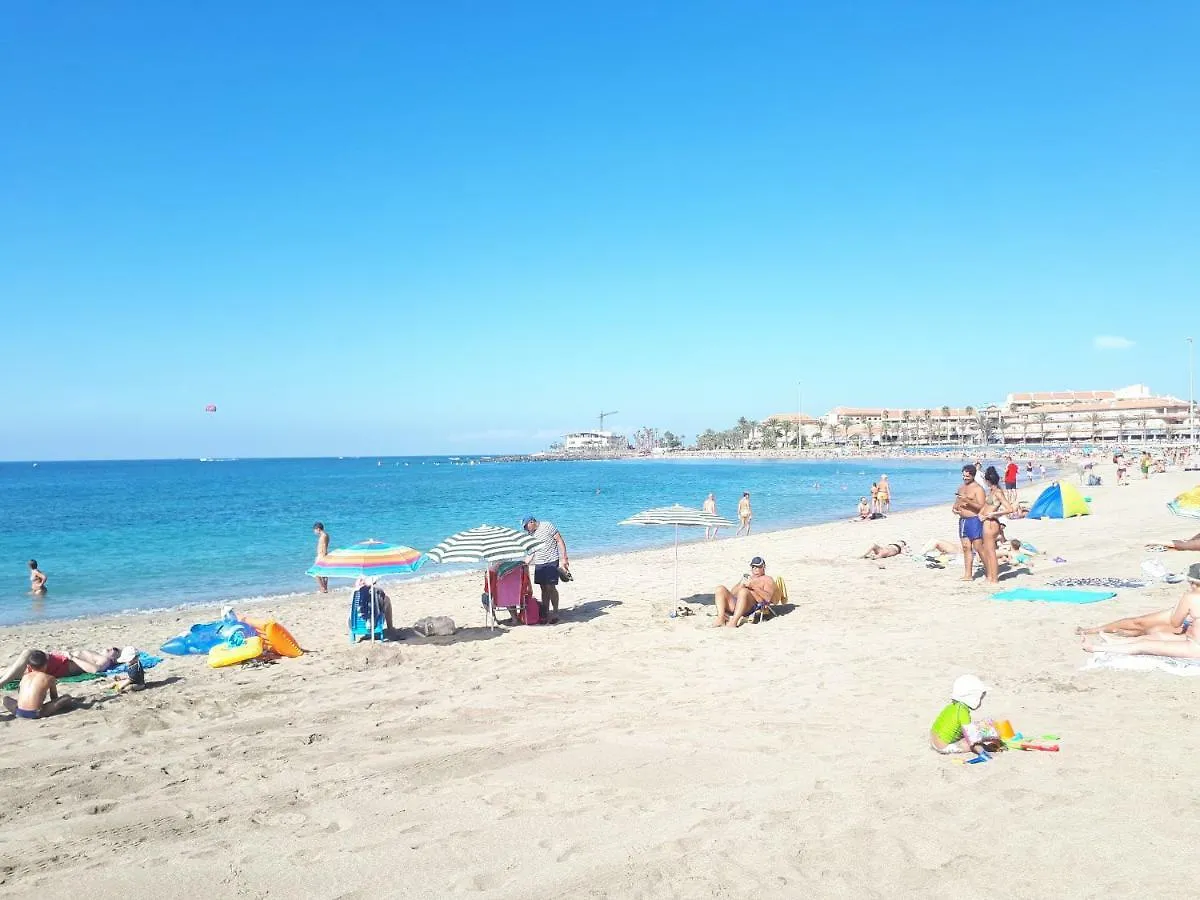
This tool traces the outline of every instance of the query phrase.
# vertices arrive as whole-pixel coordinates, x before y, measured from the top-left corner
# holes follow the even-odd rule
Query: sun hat
[[[134,647],[128,646],[122,649],[122,650],[117,658],[117,664],[128,664],[138,656],[138,650]]]
[[[986,685],[974,675],[967,674],[957,677],[952,685],[951,700],[962,702],[972,708],[977,707],[988,689]]]

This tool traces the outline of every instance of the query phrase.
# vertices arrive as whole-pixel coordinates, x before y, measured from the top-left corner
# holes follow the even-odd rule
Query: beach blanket
[[[992,599],[1011,601],[1039,601],[1076,604],[1084,604],[1098,602],[1116,597],[1116,592],[1106,591],[1088,591],[1057,589],[1020,588],[992,594]]]
[[[58,683],[74,683],[85,682],[97,679],[110,677],[127,673],[128,669],[127,664],[120,664],[102,673],[83,673],[68,676],[58,679]],[[143,651],[139,651],[139,656],[143,669],[151,669],[162,661],[162,657],[155,656]],[[0,686],[0,690],[17,690],[19,686],[19,679]]]
[[[1123,589],[1137,589],[1146,587],[1150,584],[1146,580],[1111,577],[1078,577],[1074,578],[1062,578],[1048,583],[1048,587],[1060,588],[1075,587],[1085,587],[1118,590]]]
[[[1161,671],[1180,676],[1200,676],[1200,660],[1182,659],[1144,655],[1117,654],[1099,652],[1090,654],[1087,663],[1083,666],[1083,670],[1103,669],[1118,669],[1134,671]]]

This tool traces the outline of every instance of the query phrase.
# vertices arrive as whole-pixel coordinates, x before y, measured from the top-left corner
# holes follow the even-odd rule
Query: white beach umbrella
[[[733,523],[715,514],[676,504],[672,506],[650,509],[637,514],[619,523],[621,525],[675,526],[674,557],[675,561],[674,588],[675,599],[678,600],[678,547],[680,527],[703,527],[707,528],[726,527],[733,527]]]

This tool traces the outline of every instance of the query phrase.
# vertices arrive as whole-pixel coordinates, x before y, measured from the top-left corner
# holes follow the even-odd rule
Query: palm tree
[[[1093,413],[1089,418],[1091,429],[1091,441],[1095,444],[1097,432],[1101,421],[1099,413]]]
[[[1002,411],[998,410],[996,412],[996,427],[1000,435],[1000,440],[1001,444],[1006,443],[1005,432],[1005,424]]]
[[[889,410],[883,409],[881,415],[880,431],[881,443],[885,445],[889,430]]]
[[[968,405],[965,409],[965,414],[968,420],[972,420],[970,424],[974,424],[975,408]],[[966,423],[962,423],[959,427],[960,435],[963,444],[966,445],[966,438],[968,429],[965,427]]]
[[[1039,437],[1042,444],[1046,444],[1046,423],[1048,416],[1046,412],[1039,412],[1036,416],[1039,426]]]
[[[1065,425],[1064,429],[1067,442],[1070,445],[1075,427],[1075,422],[1071,420],[1068,420]]]
[[[1144,444],[1147,440],[1147,432],[1148,414],[1144,411],[1139,413],[1137,417],[1142,437],[1141,439]]]
[[[1028,444],[1028,432],[1030,424],[1028,416],[1023,416],[1020,422],[1022,433],[1022,444]]]
[[[926,408],[922,413],[925,426],[925,441],[928,442],[932,431],[932,411]]]
[[[1123,413],[1119,413],[1116,418],[1118,431],[1118,442],[1123,444],[1125,435],[1125,427],[1128,420],[1127,416]]]
[[[983,411],[979,411],[976,415],[976,424],[979,431],[980,443],[986,445],[990,443],[991,436],[989,430],[989,423],[987,413]]]
[[[900,416],[900,427],[899,431],[900,441],[902,445],[906,445],[908,427],[909,415],[908,410],[901,410],[899,414]]]

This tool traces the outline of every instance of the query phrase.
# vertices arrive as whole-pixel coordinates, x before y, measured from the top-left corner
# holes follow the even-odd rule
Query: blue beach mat
[[[1055,590],[1028,588],[1018,588],[1002,592],[991,594],[992,599],[1011,601],[1038,601],[1077,604],[1085,604],[1097,602],[1115,597],[1117,593],[1110,591],[1088,591],[1061,589]]]

